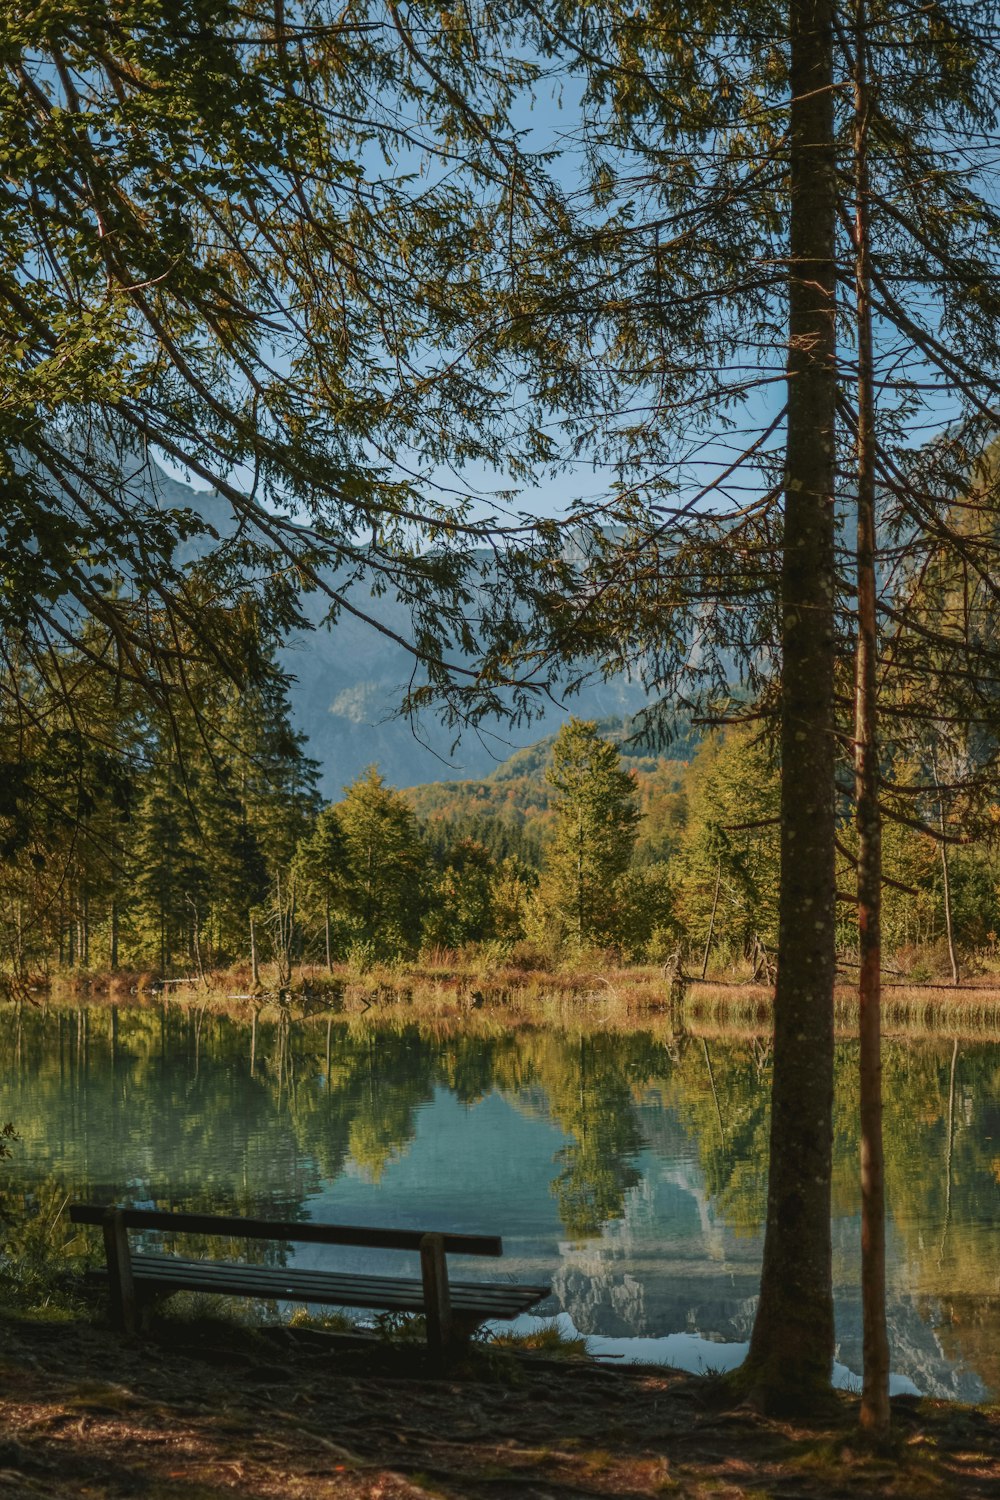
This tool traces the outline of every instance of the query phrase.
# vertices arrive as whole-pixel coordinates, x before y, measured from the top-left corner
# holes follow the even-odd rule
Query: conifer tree
[[[295,857],[295,865],[304,917],[307,922],[321,914],[324,958],[329,971],[333,965],[332,912],[338,896],[346,889],[348,852],[336,806],[328,805],[320,810],[311,830],[299,843]]]
[[[413,812],[402,796],[388,785],[373,765],[345,790],[345,799],[334,808],[346,851],[345,877],[335,905],[347,920],[348,934],[377,954],[391,956],[416,948],[425,901],[423,883],[426,858]]]
[[[699,961],[717,944],[739,955],[760,957],[759,946],[773,954],[777,947],[779,874],[778,813],[780,777],[774,747],[760,730],[742,726],[708,736],[692,761],[686,781],[687,815],[678,857],[678,914]]]
[[[854,508],[861,467],[849,449],[863,424],[853,399],[858,377],[854,328],[835,319],[837,286],[857,284],[854,8],[809,0],[682,19],[680,12],[642,14],[612,1],[599,7],[532,6],[553,54],[571,58],[589,110],[583,129],[595,202],[606,208],[603,234],[589,234],[580,255],[594,270],[579,306],[581,357],[607,381],[602,453],[620,481],[609,511],[620,525],[592,543],[560,639],[563,651],[604,649],[609,666],[640,665],[672,711],[679,691],[711,712],[725,712],[735,669],[761,712],[777,711],[781,722],[782,868],[770,1194],[761,1298],[748,1364],[735,1383],[763,1402],[804,1400],[829,1386],[833,1344],[829,1204],[837,745],[855,737],[836,692],[835,655],[845,663],[855,640],[853,559],[837,553],[837,522]],[[996,12],[941,3],[919,12],[887,2],[867,5],[862,25],[871,62],[865,128],[868,303],[875,331],[876,442],[868,444],[881,502],[874,545],[884,585],[878,603],[883,691],[916,643],[952,647],[953,683],[971,679],[989,655],[960,612],[942,636],[910,610],[904,556],[917,558],[911,582],[943,547],[975,592],[993,589],[985,549],[948,518],[994,438],[1000,375],[1000,312],[996,300]],[[919,696],[940,729],[946,716],[930,673]],[[914,435],[925,423],[942,431],[914,458]],[[647,493],[656,517],[646,522],[625,504]],[[984,516],[997,505],[992,484],[975,501]],[[785,405],[761,397],[783,375]]]
[[[617,881],[630,866],[640,818],[636,802],[634,777],[622,768],[617,748],[600,736],[594,722],[571,719],[563,726],[555,740],[546,779],[553,792],[554,827],[544,852],[542,901],[558,912],[571,945],[579,949],[594,943],[615,942],[622,919]]]
[[[546,444],[537,382],[508,402],[520,361],[519,257],[531,223],[548,212],[546,175],[510,122],[512,107],[536,68],[504,45],[510,34],[463,13],[444,21],[328,4],[181,0],[169,10],[126,2],[82,10],[73,0],[55,0],[43,10],[5,11],[0,20],[0,135],[6,201],[18,209],[1,216],[0,474],[5,490],[0,630],[30,656],[98,630],[92,663],[158,696],[185,693],[184,655],[243,682],[261,666],[254,612],[283,628],[303,622],[296,596],[303,585],[326,594],[332,620],[343,610],[388,633],[442,689],[456,678],[468,684],[470,704],[495,697],[504,651],[521,632],[517,594],[544,602],[549,582],[532,574],[544,537],[523,531],[493,555],[494,609],[478,614],[467,609],[477,541],[489,542],[497,526],[469,514],[474,495],[441,487],[438,466],[451,457],[524,477]],[[159,495],[149,453],[163,455],[216,494],[217,516]],[[387,627],[369,606],[369,589],[394,592],[414,617],[410,631]],[[491,653],[500,648],[485,672],[461,662],[458,653]],[[507,333],[485,340],[483,322]]]
[[[175,765],[164,757],[146,779],[137,816],[133,847],[135,923],[140,952],[165,975],[169,973],[178,951],[188,952],[193,912],[203,908],[209,876],[209,870],[192,823],[187,792]]]

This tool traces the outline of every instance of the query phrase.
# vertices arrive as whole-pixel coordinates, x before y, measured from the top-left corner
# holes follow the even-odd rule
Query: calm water
[[[139,1010],[41,1008],[5,1013],[0,1038],[0,1120],[13,1119],[24,1139],[8,1167],[14,1188],[36,1193],[46,1182],[77,1196],[244,1213],[503,1232],[506,1270],[518,1279],[551,1280],[553,1295],[543,1311],[607,1341],[599,1349],[720,1367],[738,1360],[753,1319],[761,1250],[770,1055],[764,1043],[539,1031],[481,1036],[315,1019],[251,1023],[166,1005]],[[890,1335],[898,1387],[976,1400],[1000,1389],[1000,1048],[948,1041],[886,1048]],[[844,1046],[838,1056],[834,1230],[839,1362],[860,1369],[855,1050]],[[463,1267],[466,1274],[497,1274],[495,1262]],[[330,1253],[300,1246],[300,1264]]]

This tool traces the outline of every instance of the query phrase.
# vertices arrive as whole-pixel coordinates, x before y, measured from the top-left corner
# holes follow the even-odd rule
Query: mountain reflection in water
[[[6,1011],[0,1043],[3,1089],[0,1118],[13,1120],[24,1139],[8,1165],[14,1197],[55,1181],[65,1193],[220,1212],[501,1231],[505,1271],[520,1279],[550,1279],[554,1294],[542,1311],[566,1315],[580,1332],[618,1339],[692,1337],[717,1345],[746,1341],[754,1315],[765,1205],[770,1055],[759,1039],[725,1041],[639,1032],[514,1030],[482,1020],[474,1032],[266,1012],[256,1020],[166,1003],[132,1009],[49,1005]],[[893,1370],[924,1392],[973,1400],[1000,1393],[1000,1096],[1000,1048],[948,1041],[885,1045],[889,1313]],[[833,1233],[839,1361],[856,1372],[861,1364],[857,1198],[857,1048],[843,1044],[837,1056]],[[327,1252],[299,1246],[300,1264]],[[461,1274],[487,1274],[472,1263]]]

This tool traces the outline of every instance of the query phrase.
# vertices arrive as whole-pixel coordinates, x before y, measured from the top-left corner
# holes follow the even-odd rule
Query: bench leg
[[[453,1346],[455,1329],[452,1314],[446,1262],[442,1234],[431,1233],[423,1236],[420,1245],[420,1256],[428,1346],[432,1353],[440,1355]]]
[[[136,1292],[133,1278],[127,1231],[122,1210],[110,1208],[104,1215],[102,1226],[109,1281],[112,1322],[119,1331],[133,1336],[137,1331],[139,1319]]]

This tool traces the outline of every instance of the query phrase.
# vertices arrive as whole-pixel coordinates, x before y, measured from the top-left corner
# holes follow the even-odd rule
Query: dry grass
[[[883,989],[882,1023],[884,1035],[915,1039],[945,1036],[973,1040],[1000,1039],[1000,989],[947,987],[935,985],[891,985]],[[708,984],[692,986],[685,999],[684,1016],[690,1031],[707,1036],[760,1035],[770,1032],[773,1003],[772,991],[750,986],[721,987]],[[857,1035],[858,1005],[856,991],[843,984],[835,991],[835,1026],[839,1036]]]
[[[266,1021],[286,1012],[304,1018],[336,1014],[353,1026],[420,1024],[491,1035],[514,1028],[545,1026],[576,1031],[641,1030],[672,1036],[680,1032],[707,1037],[767,1036],[772,1028],[773,991],[768,987],[740,981],[694,980],[679,988],[659,965],[621,967],[606,962],[549,972],[496,962],[487,971],[452,954],[439,953],[429,962],[376,966],[362,973],[340,964],[332,975],[317,967],[297,970],[290,1000],[281,998],[266,983],[254,993],[245,969],[210,975],[207,983],[176,983],[159,990],[137,981],[150,976],[94,976],[86,986],[53,983],[48,996],[54,1005],[116,1004],[148,1009],[167,1003],[204,1009],[238,1019],[255,1011]],[[958,989],[938,984],[886,983],[883,994],[883,1029],[887,1036],[910,1038],[1000,1039],[1000,989],[985,976]],[[858,1010],[854,989],[845,982],[835,992],[835,1023],[839,1036],[856,1035]]]

